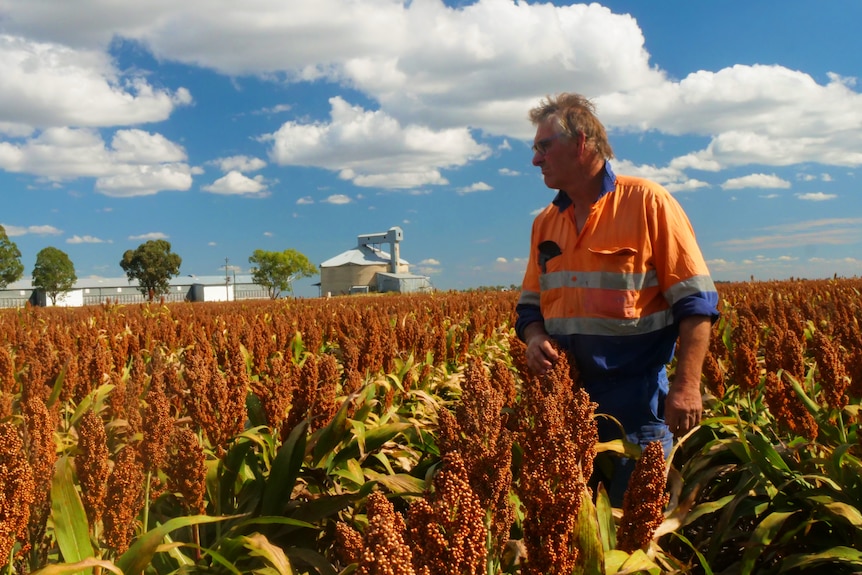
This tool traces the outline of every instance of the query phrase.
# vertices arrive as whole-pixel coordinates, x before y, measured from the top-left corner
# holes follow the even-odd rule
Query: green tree
[[[179,275],[182,258],[178,255],[171,252],[171,245],[168,241],[160,239],[147,241],[134,250],[126,250],[120,263],[130,282],[137,279],[140,292],[151,301],[157,296],[168,293],[170,288],[169,283],[171,278]]]
[[[23,276],[24,267],[20,260],[21,258],[21,253],[16,244],[8,238],[4,227],[0,224],[0,289],[4,289],[8,284],[16,281]]]
[[[73,263],[66,253],[54,247],[46,247],[37,254],[35,266],[32,273],[32,283],[34,287],[43,289],[50,298],[52,305],[56,305],[56,301],[59,294],[67,292],[73,287],[77,279]]]
[[[319,272],[317,268],[301,253],[292,249],[288,249],[281,252],[261,250],[257,249],[249,258],[249,262],[255,266],[252,270],[253,282],[268,289],[269,296],[275,300],[283,290],[292,293],[292,282],[301,277],[309,277]]]

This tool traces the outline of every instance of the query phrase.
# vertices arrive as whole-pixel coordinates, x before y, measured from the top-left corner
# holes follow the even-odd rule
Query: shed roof
[[[327,260],[320,264],[320,267],[335,267],[352,264],[355,265],[375,265],[388,264],[392,261],[390,254],[370,245],[362,245],[344,252]],[[399,265],[406,265],[410,263],[403,259],[399,258]]]

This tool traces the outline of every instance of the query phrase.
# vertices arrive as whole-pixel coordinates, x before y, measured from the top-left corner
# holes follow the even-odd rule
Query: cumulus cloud
[[[484,182],[477,182],[469,186],[463,187],[457,189],[457,194],[462,195],[472,193],[474,192],[489,191],[494,188]]]
[[[71,244],[91,244],[112,243],[112,241],[102,239],[94,236],[86,235],[82,236],[74,235],[66,239],[66,243]]]
[[[166,240],[170,237],[166,234],[161,232],[151,232],[147,233],[138,235],[130,235],[127,239],[137,241],[162,240]]]
[[[448,183],[443,171],[487,158],[490,150],[475,140],[471,131],[504,136],[503,151],[511,138],[527,140],[533,133],[524,113],[544,95],[559,91],[561,74],[594,99],[604,122],[612,129],[706,136],[708,146],[679,156],[668,166],[673,169],[718,171],[724,167],[755,164],[778,166],[810,162],[847,166],[862,166],[862,96],[853,90],[853,79],[831,74],[821,83],[804,72],[777,65],[736,65],[717,70],[697,70],[676,81],[650,62],[643,34],[635,19],[595,3],[566,5],[480,0],[455,7],[439,2],[415,2],[323,0],[314,3],[261,0],[252,12],[242,3],[221,2],[215,11],[210,0],[190,0],[180,3],[157,0],[141,5],[84,0],[72,3],[7,0],[4,4],[4,30],[0,77],[10,78],[10,88],[0,91],[0,132],[21,134],[35,126],[112,126],[163,120],[178,106],[193,103],[188,90],[158,88],[148,82],[146,73],[125,74],[108,57],[105,48],[117,38],[134,41],[162,61],[205,67],[239,80],[250,75],[292,82],[324,80],[356,90],[374,104],[354,107],[339,99],[333,102],[330,122],[292,120],[270,135],[272,161],[282,165],[313,166],[331,170],[360,187],[407,188]],[[677,191],[702,188],[693,178],[679,178],[663,183]],[[292,110],[288,103],[263,108],[267,114]],[[237,165],[223,170],[249,171]]]
[[[838,196],[835,194],[829,194],[821,192],[815,192],[811,193],[806,193],[798,194],[795,196],[801,200],[808,201],[813,201],[818,202],[831,200],[836,198]]]
[[[706,182],[691,178],[682,170],[671,166],[664,167],[642,164],[636,164],[624,159],[613,162],[614,171],[628,175],[649,179],[664,186],[670,192],[692,191],[709,186]]]
[[[729,179],[720,185],[723,189],[730,190],[752,188],[760,188],[764,189],[777,188],[785,189],[790,187],[791,183],[774,174],[766,174],[758,173],[736,178]]]
[[[234,195],[250,197],[265,197],[270,195],[264,177],[259,175],[252,178],[246,176],[237,171],[233,170],[224,176],[218,179],[210,185],[202,186],[202,190],[208,192],[221,195]]]
[[[345,195],[341,194],[335,194],[328,197],[322,201],[330,204],[339,205],[348,204],[352,202],[351,198]]]
[[[733,238],[716,242],[715,245],[734,251],[741,250],[749,250],[753,251],[767,249],[803,247],[808,247],[822,245],[848,245],[862,242],[862,218],[830,218],[828,219],[812,220],[764,228],[762,234],[744,238]]]
[[[49,225],[16,226],[7,224],[0,224],[4,226],[7,236],[11,237],[29,235],[59,235],[63,233],[63,231],[53,226]]]
[[[151,195],[163,190],[187,190],[192,185],[191,169],[184,161],[186,157],[184,149],[160,135],[136,129],[116,131],[109,147],[95,129],[50,128],[20,143],[0,142],[0,168],[10,172],[34,174],[54,181],[70,180],[82,177],[95,177],[95,189],[105,195],[119,197]]]
[[[411,188],[429,184],[443,184],[448,183],[439,170],[461,166],[471,161],[486,158],[490,153],[489,147],[475,142],[467,128],[435,130],[419,125],[403,125],[395,118],[381,111],[368,111],[359,106],[352,106],[340,96],[329,99],[331,107],[331,121],[327,123],[286,122],[277,132],[263,136],[262,141],[271,143],[270,159],[281,165],[310,165],[338,172],[340,177],[362,187]]]
[[[257,171],[267,166],[265,161],[259,158],[241,155],[220,158],[210,162],[218,167],[221,171],[227,173],[232,171],[247,172],[252,172]]]
[[[52,42],[39,42],[3,33],[0,37],[0,75],[4,80],[0,95],[0,122],[22,127],[18,131],[64,126],[90,127],[109,126],[125,126],[165,120],[177,106],[190,104],[192,99],[188,89],[180,88],[173,92],[155,88],[142,76],[127,76],[117,70],[107,55],[101,51],[72,48]]]

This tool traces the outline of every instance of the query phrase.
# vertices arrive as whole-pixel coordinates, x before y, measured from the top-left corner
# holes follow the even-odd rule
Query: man
[[[565,93],[543,101],[529,113],[535,128],[533,165],[540,167],[545,185],[560,192],[533,222],[530,255],[517,308],[516,332],[526,344],[528,367],[538,374],[547,371],[558,356],[553,340],[576,362],[585,389],[599,406],[597,411],[614,417],[623,426],[627,439],[642,446],[659,439],[669,457],[674,435],[682,436],[701,422],[702,402],[700,387],[702,364],[708,348],[712,322],[717,318],[717,294],[685,213],[673,197],[662,186],[645,179],[614,175],[608,161],[614,157],[603,126],[596,116],[593,104],[582,95]],[[634,461],[619,460],[608,487],[612,502],[620,504]],[[618,425],[603,417],[598,422],[602,442],[619,436]],[[677,362],[673,384],[669,384],[665,367],[671,360],[678,339]]]

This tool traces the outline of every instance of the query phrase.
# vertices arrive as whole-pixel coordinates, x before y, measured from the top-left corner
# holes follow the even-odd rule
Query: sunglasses
[[[550,146],[553,141],[561,137],[565,137],[567,135],[561,132],[535,142],[532,147],[533,152],[541,155],[545,155]]]

